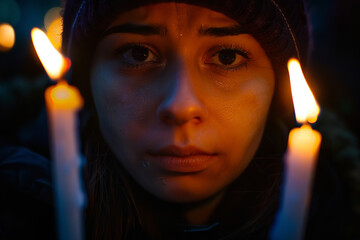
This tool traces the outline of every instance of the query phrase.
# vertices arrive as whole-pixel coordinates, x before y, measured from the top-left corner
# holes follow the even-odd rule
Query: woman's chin
[[[215,191],[214,188],[208,187],[195,183],[189,184],[178,182],[168,178],[160,179],[162,185],[155,187],[147,188],[147,191],[161,200],[176,203],[193,203],[203,201],[213,197],[213,196],[218,195],[218,191]]]

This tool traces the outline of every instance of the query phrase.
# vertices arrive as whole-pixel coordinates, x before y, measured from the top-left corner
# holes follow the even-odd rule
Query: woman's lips
[[[208,152],[194,146],[178,147],[174,145],[170,145],[157,150],[148,152],[149,160],[154,164],[167,171],[185,173],[198,172],[204,170],[211,162],[217,154]]]

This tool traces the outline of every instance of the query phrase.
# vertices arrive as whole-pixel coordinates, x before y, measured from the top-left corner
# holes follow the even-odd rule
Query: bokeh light
[[[15,32],[13,28],[10,24],[5,23],[1,23],[3,24],[0,24],[0,51],[7,51],[11,49],[14,45],[15,41]]]
[[[62,18],[58,18],[53,21],[47,30],[47,35],[53,45],[56,49],[60,51],[61,47],[62,37]]]
[[[62,8],[60,7],[54,7],[50,9],[46,12],[44,19],[44,25],[46,30],[48,29],[53,21],[61,17],[60,12],[61,14]]]
[[[62,29],[63,27],[62,18],[60,14],[62,10],[63,9],[59,7],[55,7],[50,9],[49,9],[45,15],[44,20],[44,24],[48,38],[56,49],[59,50],[61,49],[62,35]]]

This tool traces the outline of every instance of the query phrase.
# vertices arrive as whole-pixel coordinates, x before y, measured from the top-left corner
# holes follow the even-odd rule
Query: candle
[[[282,190],[282,196],[279,209],[272,229],[270,235],[272,240],[299,240],[303,239],[304,232],[306,221],[307,212],[311,196],[311,188],[313,175],[317,161],[317,157],[321,141],[321,134],[310,127],[309,123],[316,122],[320,109],[309,87],[306,82],[299,63],[296,59],[291,59],[288,64],[293,102],[295,110],[296,121],[303,124],[300,128],[296,128],[291,130],[289,135],[287,152],[284,157],[285,163],[284,184]]]
[[[81,158],[78,149],[77,122],[76,113],[82,107],[83,101],[77,88],[69,85],[66,81],[62,79],[70,65],[70,61],[65,58],[52,46],[45,33],[35,27],[31,34],[35,49],[46,71],[51,79],[58,80],[57,84],[46,89],[45,94],[45,99],[49,121],[51,138],[51,152],[53,163],[53,178],[55,194],[55,202],[59,240],[81,240],[83,233],[83,226],[82,215],[85,198],[80,179],[80,174]]]

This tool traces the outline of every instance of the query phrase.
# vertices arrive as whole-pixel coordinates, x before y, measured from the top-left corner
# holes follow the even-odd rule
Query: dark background
[[[321,107],[332,109],[343,121],[347,128],[359,138],[360,130],[359,124],[360,120],[360,99],[357,94],[360,90],[358,67],[360,63],[360,49],[358,45],[360,41],[358,32],[360,28],[359,12],[360,8],[360,0],[308,0],[308,5],[313,36],[311,60],[306,73],[311,87]],[[33,27],[42,28],[44,15],[51,7],[61,6],[61,1],[49,0],[45,1],[37,0],[0,0],[0,23],[5,22],[9,23],[14,27],[16,34],[15,46],[7,52],[0,52],[0,132],[2,137],[11,140],[23,142],[41,140],[46,131],[46,122],[36,117],[42,111],[43,93],[49,81],[34,51],[30,37],[30,32]],[[32,125],[36,124],[41,127],[34,133]]]

